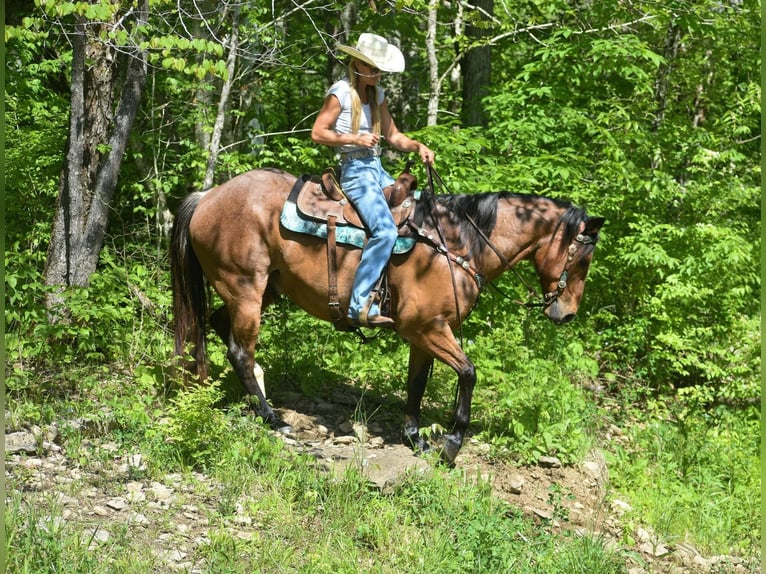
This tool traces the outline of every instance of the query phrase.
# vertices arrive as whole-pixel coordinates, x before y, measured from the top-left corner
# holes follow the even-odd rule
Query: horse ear
[[[605,218],[601,217],[588,217],[588,218],[585,224],[584,234],[589,235],[595,235],[601,228],[605,221]]]

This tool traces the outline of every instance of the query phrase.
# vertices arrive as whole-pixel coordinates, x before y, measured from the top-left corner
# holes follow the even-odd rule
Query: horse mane
[[[486,245],[477,228],[487,237],[491,235],[497,223],[498,204],[500,200],[515,199],[526,207],[516,214],[522,219],[533,217],[541,203],[549,203],[564,211],[559,218],[553,232],[553,236],[561,229],[562,233],[561,250],[567,249],[579,232],[580,224],[587,219],[586,211],[566,201],[533,194],[521,194],[505,192],[485,192],[474,194],[446,195],[435,196],[438,211],[457,231],[462,243],[458,248],[467,248],[468,258],[479,256]],[[473,222],[469,221],[468,216]]]
[[[582,222],[587,221],[588,217],[584,209],[569,204],[569,206],[559,219],[554,235],[563,226],[562,237],[559,247],[559,252],[564,251],[572,243],[579,232],[580,228]],[[594,249],[594,243],[582,244],[582,253],[585,255]]]

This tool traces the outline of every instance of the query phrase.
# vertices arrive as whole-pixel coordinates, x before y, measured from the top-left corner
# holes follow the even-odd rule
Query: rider
[[[313,141],[337,148],[341,169],[341,186],[345,194],[353,203],[367,227],[370,236],[363,250],[352,288],[348,317],[354,324],[372,327],[394,327],[393,319],[382,315],[372,291],[390,256],[397,236],[397,230],[382,190],[386,186],[394,183],[394,179],[383,169],[380,160],[380,142],[385,138],[390,145],[403,152],[418,152],[424,164],[433,164],[435,155],[429,148],[399,131],[388,109],[384,89],[377,85],[382,72],[402,72],[406,66],[400,50],[378,34],[362,33],[355,47],[339,45],[337,49],[351,56],[348,66],[348,77],[338,81],[328,89],[321,109],[314,123],[311,135]]]

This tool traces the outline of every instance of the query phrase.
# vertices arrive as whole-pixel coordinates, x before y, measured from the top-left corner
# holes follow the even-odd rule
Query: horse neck
[[[531,196],[510,196],[498,199],[497,220],[489,239],[506,261],[495,255],[490,248],[484,247],[482,260],[483,274],[490,280],[495,278],[520,261],[532,259],[539,248],[546,246],[550,243],[564,209],[548,198]]]

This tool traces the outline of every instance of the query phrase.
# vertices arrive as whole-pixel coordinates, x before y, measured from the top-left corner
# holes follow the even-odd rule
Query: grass
[[[51,499],[13,496],[8,509],[9,572],[44,572],[99,573],[164,571],[167,565],[163,558],[174,548],[185,548],[183,561],[203,572],[324,572],[328,573],[385,572],[579,572],[608,573],[625,571],[621,556],[588,537],[560,540],[493,499],[485,486],[463,480],[452,472],[435,471],[431,476],[411,476],[394,493],[385,495],[370,488],[353,469],[339,479],[333,479],[301,458],[283,453],[261,470],[220,468],[221,487],[241,490],[234,515],[229,507],[208,506],[208,523],[200,537],[205,540],[192,548],[183,537],[166,540],[171,545],[160,552],[157,543],[172,526],[160,523],[139,529],[115,521],[100,523],[75,519]],[[107,540],[93,535],[96,529],[109,533]]]
[[[79,420],[78,425],[59,425],[69,469],[78,468],[86,478],[42,492],[27,489],[30,470],[15,468],[7,483],[6,528],[10,572],[166,572],[168,552],[183,549],[182,563],[201,572],[440,572],[601,573],[624,572],[630,557],[594,532],[581,536],[556,534],[494,497],[488,484],[439,467],[425,475],[412,475],[390,493],[372,489],[352,466],[343,477],[334,477],[317,467],[316,461],[285,448],[246,413],[219,346],[210,347],[218,380],[212,387],[169,393],[163,364],[171,354],[166,341],[145,346],[146,365],[129,368],[71,360],[61,369],[44,368],[45,360],[30,358],[16,363],[8,381],[10,426]],[[553,448],[567,461],[576,462],[602,424],[614,423],[624,431],[620,441],[604,444],[610,467],[611,488],[632,504],[633,512],[624,518],[624,544],[631,545],[636,525],[648,525],[667,542],[689,541],[705,553],[757,556],[760,482],[758,459],[759,413],[690,410],[681,418],[673,401],[626,410],[619,396],[608,409],[571,383],[571,378],[592,376],[592,365],[578,348],[564,346],[554,362],[568,368],[533,362],[525,371],[510,358],[486,350],[503,347],[500,341],[482,348],[478,341],[473,353],[482,365],[475,400],[475,419],[498,438],[506,456],[522,461]],[[335,383],[350,383],[346,373],[354,373],[353,386],[401,401],[406,355],[398,341],[386,336],[365,350],[325,329],[305,326],[306,317],[290,315],[290,330],[263,329],[264,351],[258,358],[273,380],[310,395]],[[176,501],[161,513],[153,513],[149,501],[130,508],[150,518],[146,525],[129,524],[122,515],[111,521],[63,504],[55,493],[77,498],[93,488],[102,496],[122,495],[128,481],[172,483]],[[444,424],[449,418],[455,375],[438,365],[427,392],[424,419]],[[147,467],[116,474],[108,469],[135,452],[142,453]],[[186,505],[198,508],[191,533],[177,531]],[[309,339],[288,333],[314,333]],[[362,421],[369,413],[354,414]]]
[[[662,405],[652,421],[628,426],[624,444],[610,449],[609,464],[613,482],[617,488],[630,493],[635,519],[650,524],[670,542],[692,541],[705,554],[733,554],[752,558],[759,554],[760,501],[759,418],[757,411],[734,413],[726,409],[711,410],[687,416],[684,421],[664,410],[668,405]]]
[[[166,571],[172,551],[189,570],[211,573],[292,572],[344,573],[371,572],[577,572],[608,573],[625,571],[624,558],[594,536],[560,538],[493,496],[489,485],[458,470],[436,468],[425,474],[411,474],[390,493],[372,488],[353,465],[339,478],[319,467],[316,460],[287,448],[249,416],[242,416],[236,406],[225,411],[207,403],[217,392],[193,389],[167,400],[144,386],[143,415],[122,400],[114,400],[95,437],[85,428],[63,431],[67,470],[77,468],[82,478],[71,483],[54,483],[41,490],[28,490],[28,474],[15,470],[8,482],[10,496],[5,513],[10,572],[135,573]],[[175,489],[172,502],[159,513],[152,505],[151,495],[106,519],[88,508],[102,499],[123,495],[130,481],[163,483]],[[116,471],[114,465],[137,451],[143,453],[146,469]],[[98,408],[100,398],[79,396],[79,416]],[[117,378],[100,388],[99,394],[117,393],[128,386]],[[214,411],[213,426],[200,425],[199,410]],[[162,433],[170,427],[179,435],[170,444]],[[217,439],[216,456],[211,456],[207,435]],[[139,513],[148,519],[137,524],[134,519]]]

